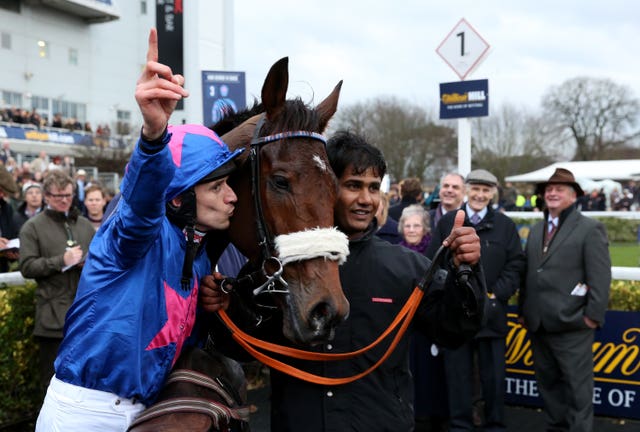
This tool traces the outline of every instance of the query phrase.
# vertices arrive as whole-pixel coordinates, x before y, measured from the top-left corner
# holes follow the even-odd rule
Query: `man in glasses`
[[[89,221],[81,215],[78,209],[72,206],[74,191],[74,180],[61,170],[52,170],[45,177],[43,183],[45,210],[26,221],[20,232],[20,271],[25,278],[35,279],[37,283],[36,294],[36,312],[34,334],[40,346],[39,359],[40,378],[43,394],[53,374],[53,365],[58,348],[62,339],[65,316],[75,297],[84,258],[95,231]]]

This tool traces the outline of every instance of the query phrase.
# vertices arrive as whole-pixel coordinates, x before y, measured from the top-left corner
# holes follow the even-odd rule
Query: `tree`
[[[418,177],[424,179],[428,177],[437,177],[442,173],[438,168],[445,162],[454,161],[457,156],[455,131],[449,127],[438,125],[430,117],[424,108],[392,97],[381,97],[362,103],[358,103],[339,110],[333,126],[337,129],[347,129],[365,136],[382,151],[387,162],[389,176],[396,181],[409,177]]]
[[[608,79],[599,79],[584,77],[578,77],[566,81],[560,85],[552,87],[545,95],[542,103],[545,114],[559,136],[575,144],[574,160],[590,160],[605,159],[609,151],[622,146],[639,135],[638,131],[634,129],[640,114],[640,102],[634,98],[630,89],[625,86],[619,85]]]
[[[543,132],[549,127],[545,125],[544,119],[524,108],[518,108],[509,104],[504,104],[498,109],[496,114],[488,117],[480,117],[473,119],[472,165],[473,169],[482,168],[487,169],[502,181],[505,176],[517,174],[538,169],[558,159],[559,155],[556,147],[547,145],[550,138]]]

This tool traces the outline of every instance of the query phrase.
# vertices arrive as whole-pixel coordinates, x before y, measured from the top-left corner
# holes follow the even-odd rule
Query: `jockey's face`
[[[196,199],[196,203],[197,219],[196,228],[203,232],[207,232],[211,230],[222,230],[229,227],[229,219],[233,214],[237,200],[237,196],[227,183],[227,176],[207,183],[199,184],[194,187]]]
[[[381,179],[375,172],[373,168],[369,168],[364,172],[358,175],[354,174],[351,165],[344,170],[343,176],[338,179],[339,183],[339,187],[338,198],[334,212],[337,225],[339,229],[343,232],[351,239],[359,237],[367,228],[375,216],[376,211],[380,203],[380,191]]]

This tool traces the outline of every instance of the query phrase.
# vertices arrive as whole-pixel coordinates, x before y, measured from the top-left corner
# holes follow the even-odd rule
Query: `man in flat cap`
[[[516,292],[525,269],[525,260],[515,222],[502,213],[493,210],[492,203],[497,191],[498,179],[484,168],[470,171],[465,180],[467,201],[462,207],[466,214],[465,226],[474,226],[481,242],[481,260],[486,280],[488,297],[484,324],[474,339],[455,350],[448,349],[444,351],[444,357],[450,418],[450,431],[474,431],[473,414],[473,360],[476,353],[484,402],[483,431],[505,431],[504,409],[505,353],[505,339],[508,332],[507,321],[508,300]],[[453,225],[453,212],[444,215],[438,224],[426,256],[433,255]]]
[[[578,197],[584,193],[571,172],[558,167],[549,179],[537,186],[545,201],[544,219],[532,227],[526,245],[527,266],[526,281],[519,295],[519,320],[527,329],[532,343],[534,366],[538,387],[544,403],[546,430],[585,432],[593,431],[593,354],[594,330],[603,325],[608,302],[611,279],[611,266],[606,229],[603,224],[578,212],[575,204]]]

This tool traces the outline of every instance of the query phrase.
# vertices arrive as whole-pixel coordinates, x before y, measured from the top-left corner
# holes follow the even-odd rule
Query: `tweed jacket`
[[[34,326],[34,335],[43,337],[62,338],[65,316],[75,297],[82,267],[78,266],[63,272],[64,262],[64,256],[70,235],[81,247],[86,255],[95,232],[91,223],[76,210],[72,208],[67,218],[64,213],[48,209],[44,210],[28,220],[23,226],[20,232],[20,271],[25,278],[33,278],[37,281],[36,298],[36,316]],[[69,227],[69,233],[64,227],[65,222]]]
[[[549,332],[558,332],[587,329],[582,316],[587,316],[602,325],[607,308],[611,279],[611,266],[606,229],[602,223],[581,214],[573,206],[561,213],[559,227],[549,246],[547,253],[543,253],[544,232],[547,228],[547,215],[545,211],[545,219],[531,228],[526,247],[527,265],[526,282],[521,288],[519,300],[519,314],[524,317],[528,329],[534,332],[542,328]],[[582,288],[579,284],[586,284],[586,289]]]

